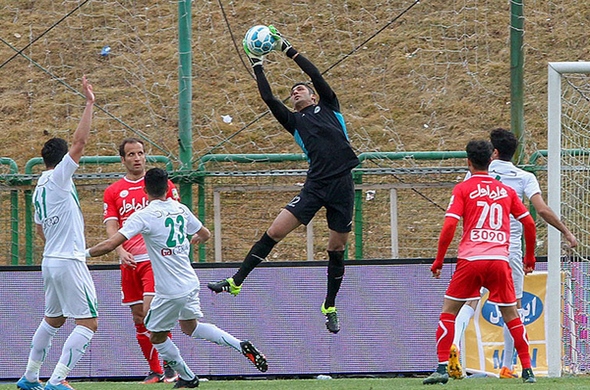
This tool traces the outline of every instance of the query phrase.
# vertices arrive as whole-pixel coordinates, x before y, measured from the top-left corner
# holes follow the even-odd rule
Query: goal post
[[[574,374],[587,372],[588,368],[583,357],[587,352],[588,340],[587,318],[589,313],[587,297],[588,289],[584,280],[580,280],[579,276],[590,277],[585,271],[588,267],[586,252],[588,238],[582,235],[590,225],[590,215],[586,212],[588,201],[586,196],[589,173],[588,154],[589,149],[590,73],[590,62],[550,62],[548,66],[548,110],[547,119],[548,127],[547,194],[548,204],[551,208],[578,237],[579,245],[568,261],[563,261],[566,253],[562,246],[561,234],[557,229],[550,227],[547,233],[548,276],[547,285],[546,310],[548,377],[559,377],[565,369]]]

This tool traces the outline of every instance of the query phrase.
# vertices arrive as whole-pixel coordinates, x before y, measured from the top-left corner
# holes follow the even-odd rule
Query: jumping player
[[[263,58],[253,54],[244,46],[253,68],[260,94],[274,116],[287,131],[291,133],[308,158],[309,164],[306,181],[302,190],[279,214],[268,229],[252,247],[234,276],[218,282],[209,283],[208,287],[216,293],[225,292],[235,295],[239,293],[243,282],[250,272],[267,257],[275,245],[301,224],[307,225],[321,208],[325,207],[329,230],[328,247],[327,293],[320,310],[326,316],[326,325],[329,332],[338,333],[340,328],[335,302],[345,271],[344,252],[351,226],[354,202],[354,185],[351,171],[360,163],[349,142],[347,131],[336,95],[315,66],[292,46],[273,26],[268,26],[276,41],[274,48],[283,52],[291,59],[310,77],[315,90],[305,83],[296,83],[291,89],[290,100],[296,112],[291,111],[277,98],[273,95],[263,70]]]

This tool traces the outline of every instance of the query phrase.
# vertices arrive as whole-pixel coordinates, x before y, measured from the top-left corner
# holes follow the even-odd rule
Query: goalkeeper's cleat
[[[74,388],[69,385],[67,381],[63,380],[61,382],[55,385],[48,382],[46,383],[45,388],[47,390],[74,390]]]
[[[164,378],[164,374],[160,373],[157,373],[153,371],[150,371],[143,381],[141,382],[145,384],[150,384],[162,382]]]
[[[509,368],[505,366],[503,366],[500,371],[499,376],[500,379],[511,379],[518,378],[518,374],[513,371]]]
[[[463,379],[464,376],[459,357],[459,351],[456,345],[454,343],[451,347],[450,352],[448,366],[448,373],[450,378],[457,379]]]
[[[445,384],[448,382],[449,376],[447,372],[443,374],[436,371],[429,376],[423,380],[423,384],[427,385],[432,384]]]
[[[39,381],[30,382],[23,376],[24,377],[20,378],[16,385],[17,389],[26,390],[43,390],[43,386],[41,382]]]
[[[166,383],[172,383],[177,381],[178,379],[178,375],[174,369],[166,362],[164,362],[164,373],[162,381]]]
[[[536,383],[536,381],[532,368],[526,368],[528,369],[523,369],[522,374],[522,379],[524,383]]]
[[[243,355],[254,364],[257,369],[262,372],[266,372],[268,369],[268,364],[266,359],[264,355],[257,350],[251,342],[246,340],[240,343],[241,350]]]
[[[199,385],[199,379],[195,374],[195,377],[191,380],[185,380],[179,377],[175,384],[173,388],[197,388]]]
[[[286,53],[288,49],[292,47],[292,46],[273,25],[269,25],[268,27],[270,31],[271,36],[275,39],[275,42],[273,46],[273,50],[279,50],[285,53]]]
[[[326,308],[324,302],[321,307],[321,311],[326,317],[326,326],[329,332],[336,334],[340,331],[340,326],[336,307],[334,306]]]
[[[237,286],[234,282],[233,278],[229,278],[216,282],[211,282],[207,285],[209,289],[216,293],[227,292],[235,296],[239,294],[242,286]]]

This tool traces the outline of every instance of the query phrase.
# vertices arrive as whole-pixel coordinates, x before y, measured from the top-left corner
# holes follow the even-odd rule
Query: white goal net
[[[590,62],[556,62],[548,65],[548,203],[578,238],[579,246],[573,250],[562,246],[561,234],[554,228],[548,230],[548,268],[547,327],[549,334],[547,343],[549,376],[560,376],[562,372],[575,374],[588,373],[590,369],[590,361],[587,357],[590,350],[590,341],[588,331],[588,318],[590,314],[590,269],[588,239],[590,228],[590,196],[588,190],[590,180]]]

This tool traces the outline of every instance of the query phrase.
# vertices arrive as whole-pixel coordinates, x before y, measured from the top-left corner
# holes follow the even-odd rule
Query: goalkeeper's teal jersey
[[[85,254],[86,245],[84,234],[84,220],[80,207],[77,192],[72,177],[79,166],[67,153],[62,160],[54,169],[43,172],[39,179],[33,195],[33,199],[35,210],[35,223],[42,225],[45,241],[43,256],[49,258],[86,261]]]

